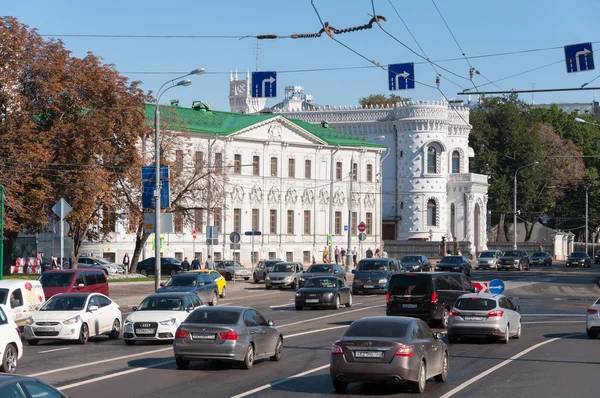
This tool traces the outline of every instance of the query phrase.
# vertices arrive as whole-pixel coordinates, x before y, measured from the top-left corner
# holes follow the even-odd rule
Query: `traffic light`
[[[327,236],[327,246],[331,247],[332,245],[332,236],[333,235],[329,234]]]

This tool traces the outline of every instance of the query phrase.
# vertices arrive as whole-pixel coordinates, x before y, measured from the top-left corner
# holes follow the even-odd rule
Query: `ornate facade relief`
[[[334,205],[338,205],[340,206],[344,204],[346,199],[345,196],[344,192],[340,189],[338,189],[335,193],[333,197],[333,203]]]
[[[257,186],[254,186],[251,191],[249,195],[250,200],[254,202],[258,202],[258,203],[262,202],[263,198],[263,192],[261,188]]]
[[[231,193],[231,197],[234,202],[239,203],[243,202],[243,200],[245,196],[244,188],[240,186],[235,186],[232,191]]]
[[[289,188],[285,196],[285,200],[287,204],[295,204],[297,201],[298,200],[298,196],[295,189],[293,188]]]
[[[279,203],[280,201],[280,192],[278,188],[274,187],[272,187],[269,191],[268,197],[268,201],[271,203]]]
[[[360,193],[356,192],[352,192],[352,202],[353,206],[359,206],[360,204]]]
[[[364,202],[365,206],[373,208],[375,204],[375,195],[372,193],[370,192],[365,195]]]
[[[313,191],[309,189],[305,189],[301,198],[303,204],[312,204],[314,201],[314,195]]]
[[[267,133],[268,139],[270,141],[280,141],[281,139],[282,131],[282,127],[280,123],[275,122],[270,126]]]
[[[329,193],[327,189],[323,188],[319,191],[319,196],[318,194],[320,204],[325,205],[329,203]]]

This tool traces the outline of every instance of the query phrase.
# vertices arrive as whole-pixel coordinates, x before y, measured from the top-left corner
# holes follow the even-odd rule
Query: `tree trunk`
[[[131,256],[130,268],[129,272],[131,273],[136,271],[139,257],[148,239],[151,234],[138,233],[136,236],[136,242],[134,251],[132,257]]]
[[[505,213],[501,213],[500,216],[500,218],[498,224],[496,236],[496,242],[500,242],[500,237],[501,231],[505,231],[504,232],[506,235],[505,220]]]
[[[20,233],[8,230],[4,230],[4,253],[3,274],[9,276],[12,263],[13,252],[14,244],[15,244],[19,234]]]
[[[524,241],[527,242],[530,240],[535,224],[535,222],[531,223],[526,221],[524,222],[526,235]]]
[[[76,269],[79,255],[83,242],[87,234],[89,228],[89,224],[85,224],[85,227],[81,228],[82,227],[77,227],[73,228],[73,231],[71,235],[73,240],[72,244],[71,253],[71,268]]]

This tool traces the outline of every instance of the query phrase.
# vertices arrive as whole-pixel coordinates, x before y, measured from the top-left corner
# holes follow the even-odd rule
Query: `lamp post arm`
[[[191,73],[188,73],[188,74],[172,79],[166,82],[161,86],[157,92],[157,103],[158,105],[161,96],[169,89],[175,87],[175,85],[173,83],[174,81],[187,77],[191,75]],[[171,87],[169,87],[166,89],[161,93],[162,89],[169,83],[173,84]]]

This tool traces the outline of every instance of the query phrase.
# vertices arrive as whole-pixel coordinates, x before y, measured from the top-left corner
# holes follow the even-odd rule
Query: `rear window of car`
[[[463,261],[462,257],[458,256],[447,256],[442,258],[441,263],[459,264]]]
[[[543,252],[535,252],[537,253],[533,253],[531,257],[534,258],[541,258],[546,257],[547,254]]]
[[[422,258],[419,256],[406,256],[401,259],[401,262],[417,262],[422,261]]]
[[[43,273],[39,280],[43,287],[66,287],[70,286],[74,275],[74,273]]]
[[[401,338],[405,336],[408,327],[408,323],[402,322],[387,322],[373,321],[369,320],[369,321],[356,322],[351,324],[344,335],[346,337],[366,337],[371,338],[375,337],[390,338]]]
[[[237,324],[239,320],[240,316],[240,312],[235,311],[213,310],[198,309],[191,313],[185,322],[187,323],[204,324],[223,324],[230,325]]]
[[[389,283],[389,290],[392,295],[423,295],[431,292],[431,276],[429,275],[414,273],[416,274],[401,274],[393,275]]]
[[[496,308],[497,304],[496,300],[492,299],[488,299],[480,298],[472,297],[474,298],[468,298],[458,299],[455,304],[455,307],[460,310],[488,311]]]

